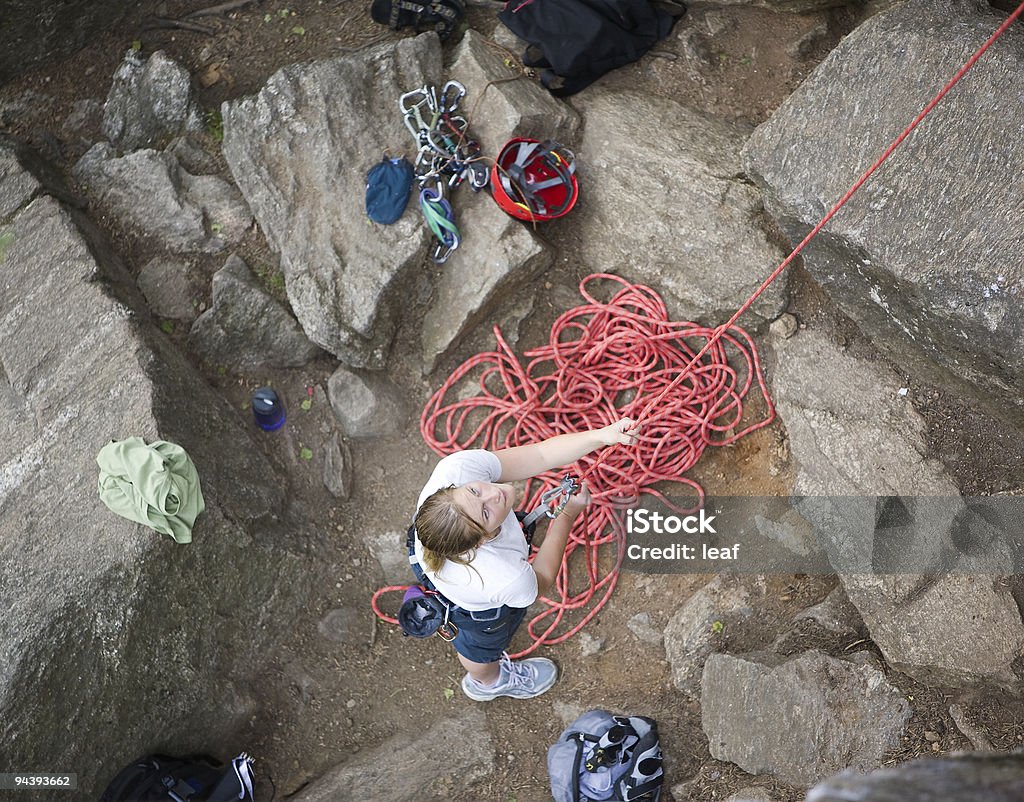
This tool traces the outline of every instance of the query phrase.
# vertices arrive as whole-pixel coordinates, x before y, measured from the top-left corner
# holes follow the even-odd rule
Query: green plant
[[[164,320],[160,325],[161,330],[165,333],[169,335],[173,334],[175,330],[175,325],[173,321],[169,320]]]
[[[313,453],[311,449],[305,446],[301,446],[299,456],[304,460],[311,460],[313,456]]]
[[[15,234],[10,230],[0,234],[0,264],[6,259],[6,252],[8,248],[15,240]]]
[[[305,32],[306,32],[304,27],[296,25],[292,27],[291,31],[295,34],[300,36],[304,36]]]
[[[206,112],[205,117],[205,121],[207,133],[218,143],[223,141],[224,137],[224,128],[223,119],[219,109],[211,109]]]
[[[283,273],[268,265],[264,264],[258,264],[253,268],[253,272],[259,277],[266,287],[273,291],[282,292],[285,290],[285,279]]]
[[[721,634],[724,630],[725,625],[721,620],[717,620],[711,623],[711,629],[714,634]]]

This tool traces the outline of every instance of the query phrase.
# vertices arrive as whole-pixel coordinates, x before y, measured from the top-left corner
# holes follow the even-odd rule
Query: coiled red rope
[[[643,492],[663,498],[648,485],[664,479],[687,483],[702,501],[703,489],[681,474],[693,466],[706,446],[727,444],[772,421],[774,414],[752,340],[735,322],[743,314],[1024,11],[1023,1],[858,179],[725,324],[713,329],[668,321],[662,301],[652,289],[604,273],[585,278],[579,288],[588,304],[565,313],[556,321],[548,347],[525,354],[533,359],[523,368],[495,327],[499,350],[475,356],[463,364],[429,400],[420,422],[424,438],[440,455],[471,446],[498,449],[567,432],[606,425],[625,414],[644,422],[639,445],[630,452],[610,446],[592,460],[582,459],[595,504],[571,534],[556,584],[559,600],[541,599],[548,608],[528,624],[533,644],[513,657],[529,654],[540,645],[560,643],[579,630],[602,608],[615,586],[626,540],[614,510],[634,503]],[[743,422],[742,401],[755,378],[768,410],[764,418],[735,431]],[[480,396],[445,402],[446,396],[475,368],[486,364],[479,382]],[[624,286],[604,305],[586,292],[588,282],[607,278]],[[569,588],[572,554],[582,552],[587,588],[575,594]],[[371,603],[376,614],[387,622],[398,623],[378,609],[380,595],[407,587],[390,585],[375,592]],[[599,552],[611,543],[615,552],[612,568],[601,575]],[[564,631],[557,631],[569,610],[586,612]],[[525,508],[535,505],[543,489],[527,487]],[[547,362],[559,369],[536,376],[531,372]],[[740,372],[730,369],[727,356],[739,357]],[[692,353],[692,340],[704,338],[704,346]],[[537,478],[555,484],[559,477],[552,473]],[[489,384],[496,382],[505,389],[497,396]],[[471,417],[477,409],[484,410],[481,420]],[[576,335],[561,340],[563,330]],[[646,404],[635,414],[642,398]]]
[[[727,445],[775,419],[754,344],[748,334],[736,326],[721,334],[695,365],[694,356],[717,330],[691,323],[672,321],[660,296],[652,289],[606,273],[586,277],[579,286],[586,303],[562,314],[553,324],[548,344],[525,354],[527,364],[521,364],[496,327],[498,350],[477,355],[464,362],[433,395],[421,416],[421,434],[434,451],[443,455],[470,448],[500,449],[537,442],[557,435],[600,428],[635,412],[640,403],[647,403],[686,371],[675,392],[647,416],[635,448],[611,450],[601,463],[584,457],[580,466],[596,466],[587,480],[594,504],[573,528],[555,587],[557,599],[542,598],[545,609],[527,624],[533,643],[520,656],[542,645],[559,643],[578,631],[601,609],[615,587],[624,551],[624,536],[614,510],[635,503],[644,493],[664,498],[652,485],[667,480],[685,483],[693,491],[694,509],[703,501],[703,488],[685,475],[708,446]],[[522,509],[534,509],[546,485],[557,483],[561,473],[548,472],[527,483]],[[744,398],[754,385],[764,402],[765,413],[754,422],[744,423]],[[608,302],[599,301],[590,290],[596,282],[609,282],[618,287]],[[574,560],[578,561],[583,578],[569,576]],[[464,398],[470,387],[477,393]]]

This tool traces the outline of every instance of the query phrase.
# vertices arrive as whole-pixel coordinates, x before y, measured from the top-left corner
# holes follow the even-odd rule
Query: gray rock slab
[[[900,377],[882,362],[858,358],[828,340],[821,331],[806,329],[790,339],[774,339],[772,343],[779,361],[771,379],[772,395],[787,431],[791,456],[796,466],[795,496],[871,496],[872,526],[874,496],[902,495],[955,496],[960,495],[939,461],[928,456],[924,422],[907,397],[899,395]]]
[[[207,223],[216,223],[210,216],[230,207],[236,216],[246,215],[240,196],[235,195],[233,204],[228,201],[234,191],[221,179],[209,175],[200,181],[201,192],[190,193],[189,186],[195,178],[184,172],[173,155],[149,149],[135,151],[120,158],[108,143],[97,143],[73,167],[73,177],[85,186],[102,210],[142,236],[150,238],[167,250],[176,253],[216,253],[224,248],[226,235],[207,230]],[[214,198],[209,191],[210,184],[223,185]]]
[[[841,576],[847,594],[862,616],[873,639],[891,666],[925,683],[955,687],[985,683],[1014,687],[1019,682],[1013,666],[1024,652],[1024,626],[1019,609],[1004,579],[987,575],[946,575],[927,577],[918,575],[876,576],[859,574]]]
[[[171,138],[190,130],[201,130],[202,124],[197,104],[193,98],[190,77],[187,70],[162,51],[158,51],[147,57],[134,50],[129,50],[115,73],[104,107],[102,129],[104,136],[119,149],[127,151],[164,146]]]
[[[189,334],[189,345],[204,359],[212,364],[224,365],[243,370],[265,367],[297,367],[306,363],[320,351],[307,339],[296,321],[282,304],[265,292],[244,261],[236,255],[231,255],[221,269],[213,275],[212,306],[196,319]]]
[[[962,753],[933,759],[919,759],[895,766],[878,769],[867,774],[848,770],[818,784],[807,792],[806,802],[923,802],[932,802],[940,797],[945,802],[1014,802],[1024,797],[1024,754]]]
[[[336,418],[347,436],[358,438],[363,438],[392,435],[398,433],[408,418],[408,410],[397,387],[384,377],[363,371],[350,370],[344,366],[339,368],[329,377],[327,394]]]
[[[900,390],[900,378],[881,362],[871,362],[845,353],[819,333],[804,329],[797,337],[773,343],[779,360],[771,382],[779,414],[785,423],[797,472],[794,494],[804,497],[796,506],[812,526],[873,638],[889,662],[923,681],[960,685],[987,677],[995,682],[1010,682],[1010,664],[1020,652],[1024,627],[1008,591],[996,578],[1011,567],[1014,532],[988,531],[987,519],[963,499],[939,462],[928,455],[923,421]],[[965,544],[958,534],[964,528],[986,534],[975,544]],[[989,635],[978,640],[979,624]]]
[[[542,140],[551,139],[567,144],[573,143],[580,121],[579,115],[567,104],[555,98],[537,82],[528,80],[504,80],[517,74],[504,64],[504,54],[497,50],[478,32],[469,29],[456,50],[450,76],[464,85],[468,93],[461,108],[468,114],[472,109],[471,132],[487,153],[496,155],[503,144],[514,136],[530,137]]]
[[[193,266],[186,260],[162,257],[156,257],[148,262],[140,271],[137,280],[138,286],[153,312],[162,317],[174,319],[192,321],[198,314],[199,299],[192,278]]]
[[[164,150],[173,155],[184,169],[193,175],[211,175],[217,172],[219,168],[217,158],[209,153],[190,136],[184,135],[173,138]]]
[[[719,575],[692,595],[668,622],[664,632],[664,643],[675,687],[689,697],[699,699],[701,678],[706,659],[713,652],[715,636],[713,625],[715,621],[731,622],[752,617],[751,593],[747,586],[733,578]]]
[[[5,219],[30,200],[41,187],[41,182],[30,172],[22,168],[17,145],[3,138],[0,142],[0,220]]]
[[[109,250],[51,197],[42,194],[3,224],[15,235],[5,251],[0,296],[0,397],[6,410],[0,421],[0,618],[0,752],[11,766],[51,766],[56,754],[78,773],[79,797],[97,799],[110,778],[109,756],[146,754],[159,746],[174,753],[215,752],[248,721],[247,686],[265,667],[262,656],[275,653],[277,633],[262,623],[275,616],[291,616],[306,601],[297,560],[287,550],[292,524],[268,544],[256,538],[256,522],[270,521],[285,505],[282,484],[230,405],[212,391],[184,358],[147,321],[146,313],[115,299],[133,299],[134,283],[116,263],[99,261]],[[190,455],[200,475],[206,505],[187,547],[113,514],[98,500],[96,454],[108,441],[134,435],[180,443]],[[95,727],[97,720],[117,721],[116,727]],[[309,537],[309,523],[292,523]]]
[[[178,175],[185,198],[203,211],[203,216],[214,243],[235,244],[239,242],[253,223],[253,217],[247,205],[236,188],[218,176],[212,175],[193,175],[184,169],[180,169]]]
[[[483,711],[471,708],[453,717],[436,721],[425,731],[394,736],[373,749],[363,751],[314,781],[298,793],[287,798],[289,802],[366,802],[369,788],[380,798],[395,802],[419,802],[425,800],[474,799],[470,786],[490,774],[494,771],[495,748]]]
[[[815,279],[885,354],[919,380],[945,386],[1024,426],[1024,264],[1020,259],[1019,209],[1024,205],[1024,185],[1006,177],[1006,166],[1024,161],[1024,137],[1012,109],[1024,89],[1024,31],[1012,26],[817,237],[803,251],[804,264]],[[747,174],[766,191],[766,208],[793,242],[799,241],[997,27],[1006,15],[985,5],[957,0],[909,0],[873,16],[847,36],[751,138],[743,153]]]
[[[589,263],[650,285],[664,295],[672,315],[686,319],[721,323],[731,315],[785,256],[758,222],[762,211],[761,193],[744,178],[739,154],[750,130],[706,117],[669,99],[633,92],[617,92],[595,87],[573,99],[584,120],[583,140],[577,152],[587,214],[580,216],[582,258]],[[747,326],[775,318],[786,306],[786,277],[784,273],[738,323]]]
[[[425,374],[433,370],[438,360],[470,332],[490,317],[500,305],[509,303],[525,292],[531,280],[554,262],[554,251],[526,226],[503,212],[484,192],[473,196],[465,186],[456,201],[460,229],[465,233],[463,243],[444,265],[435,285],[429,307],[424,317],[421,334]]]
[[[863,771],[879,766],[888,751],[897,745],[911,714],[909,704],[898,689],[889,684],[882,672],[867,665],[856,665],[812,651],[783,663],[766,656],[711,655],[705,664],[701,700],[702,726],[708,738],[711,755],[717,759],[732,762],[751,774],[773,774],[786,782],[807,785],[846,767]]]
[[[402,585],[411,583],[414,577],[410,565],[405,547],[405,532],[395,530],[368,537],[365,542],[368,550],[381,567],[385,584],[394,585]]]
[[[257,94],[223,104],[223,153],[236,182],[272,248],[279,254],[291,306],[309,338],[350,366],[382,368],[395,331],[397,316],[409,304],[405,276],[422,262],[428,234],[414,202],[399,221],[387,227],[368,223],[365,211],[365,176],[384,151],[411,154],[416,146],[397,109],[400,95],[425,84],[436,84],[442,71],[440,43],[435,33],[380,45],[343,58],[289,66],[275,73]]]
[[[353,459],[348,445],[338,432],[333,432],[328,439],[324,451],[324,460],[322,474],[324,485],[334,497],[343,500],[349,499],[353,488]]]
[[[765,515],[754,515],[754,523],[759,534],[794,554],[805,557],[820,551],[813,529],[809,522],[794,509],[786,509],[776,517]]]

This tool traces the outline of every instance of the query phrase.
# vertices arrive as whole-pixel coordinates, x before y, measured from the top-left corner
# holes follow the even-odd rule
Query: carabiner
[[[443,86],[440,94],[438,98],[438,111],[449,114],[455,111],[461,101],[466,94],[466,89],[461,83],[455,80],[449,80]],[[450,89],[455,90],[455,97],[449,101],[448,94]]]
[[[431,253],[431,260],[436,264],[443,264],[461,244],[461,239],[455,236],[451,244],[446,244],[439,241]]]

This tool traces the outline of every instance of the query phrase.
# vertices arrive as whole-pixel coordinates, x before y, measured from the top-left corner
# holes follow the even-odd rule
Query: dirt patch
[[[326,356],[299,370],[234,375],[222,365],[198,365],[210,381],[244,417],[252,389],[271,383],[283,396],[289,412],[285,429],[257,437],[287,484],[292,505],[315,522],[320,536],[311,544],[281,543],[307,557],[312,601],[301,618],[281,624],[288,631],[270,669],[251,689],[260,709],[223,753],[244,749],[258,755],[263,799],[289,793],[360,750],[398,732],[419,732],[431,722],[473,704],[458,691],[462,673],[449,647],[437,639],[415,644],[373,619],[368,600],[384,580],[364,541],[383,532],[403,533],[419,490],[436,459],[419,437],[416,415],[396,437],[351,442],[356,487],[349,501],[337,501],[325,490],[321,476],[330,411],[318,395],[303,409],[311,388],[323,387],[337,363]],[[485,706],[498,754],[495,770],[473,798],[510,802],[548,799],[545,751],[562,727],[562,715],[595,707],[656,716],[662,733],[670,785],[686,782],[678,800],[722,800],[738,787],[757,783],[773,790],[779,802],[800,799],[799,791],[710,759],[696,704],[686,703],[674,688],[662,647],[640,642],[626,624],[635,613],[646,612],[658,630],[709,576],[622,574],[611,601],[585,630],[604,644],[595,656],[584,656],[578,638],[542,652],[559,662],[563,677],[553,693],[529,703],[501,699]],[[77,100],[103,100],[124,52],[136,41],[144,53],[163,50],[191,71],[209,120],[208,149],[216,154],[217,108],[222,101],[257,91],[275,70],[289,63],[334,57],[398,35],[373,24],[365,0],[275,0],[196,20],[211,33],[169,28],[145,29],[157,17],[174,20],[210,4],[201,0],[143,3],[124,25],[68,59],[45,65],[0,89],[0,100],[9,102],[33,91],[43,99],[5,125],[68,170],[88,143],[60,137],[61,128]],[[613,85],[666,94],[717,117],[755,125],[766,118],[854,22],[853,13],[782,15],[751,7],[694,8],[652,55],[603,79]],[[981,419],[934,388],[913,387],[937,451],[970,490],[990,492],[1020,481],[1021,447],[989,432]],[[787,495],[791,480],[784,430],[776,423],[727,448],[709,449],[692,473],[710,493],[721,495]],[[581,276],[608,267],[575,262],[578,229],[571,215],[546,227],[545,235],[564,255],[537,283],[517,350],[542,343],[556,315],[579,299],[574,290]],[[452,367],[476,351],[494,347],[489,325],[483,326],[427,378],[420,373],[417,321],[413,315],[399,331],[388,372],[417,411]],[[893,676],[916,710],[910,731],[893,760],[966,747],[947,710],[953,695]],[[804,325],[823,329],[851,347],[866,347],[856,331],[797,269],[793,310]],[[969,702],[970,712],[999,749],[1019,746],[1024,710],[1002,699],[997,707],[979,696]],[[786,617],[823,599],[833,584],[819,577],[767,577],[769,601]],[[256,231],[238,249],[274,295],[285,298],[276,259]],[[116,247],[134,274],[152,255],[146,242],[110,227]],[[765,633],[722,632],[720,648],[734,653],[764,646]],[[817,636],[804,642],[837,655],[874,646]],[[469,25],[490,36],[496,24],[493,10],[473,8]],[[185,328],[168,326],[164,330],[185,348]],[[203,264],[208,276],[222,261]]]

